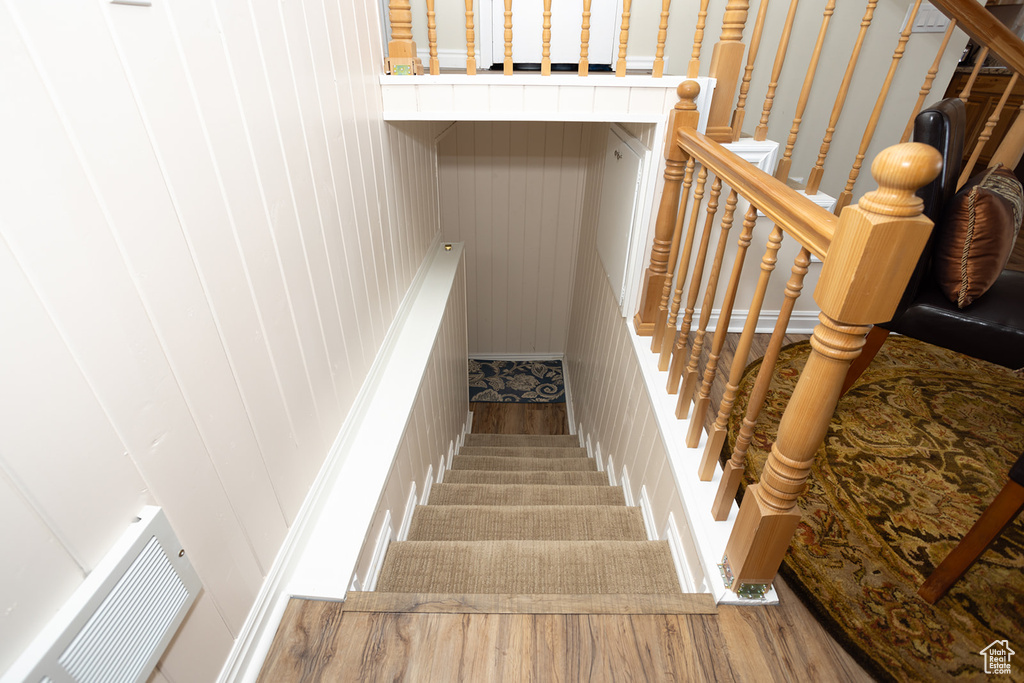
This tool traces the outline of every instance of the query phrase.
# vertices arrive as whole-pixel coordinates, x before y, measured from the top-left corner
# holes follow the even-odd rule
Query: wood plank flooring
[[[774,583],[780,599],[779,605],[755,607],[719,606],[717,614],[657,615],[523,614],[408,613],[346,611],[344,603],[291,599],[260,676],[259,682],[296,683],[311,681],[578,681],[871,681],[870,676],[828,635],[780,577]],[[473,404],[475,433],[568,433],[564,404]],[[720,365],[724,369],[712,389],[712,405],[717,409],[738,335],[729,335]],[[758,335],[751,357],[763,355],[769,335]],[[790,337],[789,343],[806,337]],[[714,420],[713,410],[705,422]]]

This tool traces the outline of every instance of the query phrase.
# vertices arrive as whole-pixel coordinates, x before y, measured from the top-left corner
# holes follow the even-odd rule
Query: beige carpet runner
[[[416,507],[407,540],[390,544],[373,594],[362,594],[379,607],[391,594],[393,602],[424,611],[423,603],[452,607],[456,604],[503,604],[510,612],[557,608],[557,602],[577,611],[583,605],[596,612],[639,613],[709,613],[716,609],[709,595],[683,595],[667,541],[648,541],[639,507],[626,507],[621,487],[613,487],[573,436],[470,435],[441,483],[432,486],[428,505]]]

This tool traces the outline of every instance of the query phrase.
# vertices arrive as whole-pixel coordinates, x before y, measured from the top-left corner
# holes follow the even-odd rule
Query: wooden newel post
[[[688,80],[681,83],[677,88],[679,99],[670,115],[665,151],[666,167],[664,173],[664,186],[656,220],[654,237],[650,261],[642,282],[640,307],[634,318],[634,326],[638,335],[652,336],[663,289],[672,277],[669,267],[671,245],[680,199],[680,192],[687,155],[676,143],[676,133],[683,127],[696,129],[700,116],[695,101],[701,89],[696,81]]]
[[[858,356],[870,325],[890,319],[932,229],[931,221],[921,215],[922,202],[913,192],[939,174],[941,157],[933,147],[917,143],[907,143],[888,148],[875,159],[871,170],[880,188],[864,196],[859,205],[844,208],[824,262],[814,297],[822,311],[811,341],[811,353],[779,425],[777,440],[773,445],[759,482],[748,488],[722,560],[728,587],[744,595],[762,595],[774,578],[801,517],[795,501],[804,488],[816,452],[823,441],[840,395],[841,387],[851,361]]]
[[[388,44],[387,69],[388,73],[416,74],[417,45],[412,39],[412,15],[411,6],[408,0],[389,0],[389,17],[392,38]]]
[[[749,4],[748,0],[729,0],[725,8],[722,31],[719,42],[715,44],[709,69],[709,76],[717,80],[708,116],[707,136],[718,142],[731,142],[733,138],[731,116],[738,83],[743,66],[744,51],[743,34],[748,12]]]

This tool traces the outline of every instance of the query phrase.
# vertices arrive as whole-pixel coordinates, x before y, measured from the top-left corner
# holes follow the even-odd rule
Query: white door
[[[583,0],[553,0],[551,10],[551,63],[579,64]],[[542,59],[543,0],[514,0],[512,4],[513,44],[513,63],[540,63]],[[613,64],[613,50],[616,46],[618,19],[621,15],[621,0],[592,0],[588,60],[591,65]],[[490,0],[490,20],[491,63],[501,65],[504,60],[504,0]]]
[[[621,308],[626,291],[625,278],[633,229],[638,207],[641,164],[641,156],[627,144],[614,127],[610,127],[607,142],[597,237],[597,248],[618,304]]]

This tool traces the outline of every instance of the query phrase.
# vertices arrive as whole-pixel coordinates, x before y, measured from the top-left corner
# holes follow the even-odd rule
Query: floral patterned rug
[[[840,402],[823,446],[819,449],[806,493],[798,500],[803,519],[781,570],[787,581],[833,635],[872,674],[882,680],[916,681],[985,680],[982,650],[994,641],[1005,639],[1020,654],[1012,660],[1012,680],[1024,680],[1024,515],[1016,520],[942,600],[932,607],[917,596],[916,589],[966,532],[1005,483],[1009,468],[1024,449],[1024,378],[1011,371],[903,337],[890,337],[868,370]],[[749,452],[746,480],[753,482],[763,466],[783,410],[809,353],[807,341],[783,349]],[[748,367],[730,422],[730,453],[760,362]]]
[[[469,359],[469,393],[471,402],[549,403],[565,403],[565,395],[562,364],[560,360],[535,361],[487,360]]]

